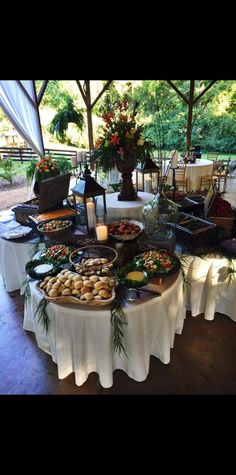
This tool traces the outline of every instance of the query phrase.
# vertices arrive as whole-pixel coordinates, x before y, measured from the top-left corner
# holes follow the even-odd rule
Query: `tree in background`
[[[188,109],[187,105],[167,83],[163,80],[156,81],[142,81],[142,84],[134,90],[134,96],[139,100],[142,105],[143,117],[146,122],[146,138],[155,144],[159,153],[163,148],[168,149],[176,148],[185,150],[185,146],[187,123],[187,117]],[[236,136],[235,132],[236,122],[235,104],[236,88],[236,81],[223,80],[216,82],[212,88],[194,105],[193,114],[192,145],[201,145],[202,149],[208,151],[216,151],[228,153],[236,153]],[[189,81],[173,81],[176,85],[187,98],[189,90]],[[195,98],[209,82],[208,80],[198,80],[195,84]]]

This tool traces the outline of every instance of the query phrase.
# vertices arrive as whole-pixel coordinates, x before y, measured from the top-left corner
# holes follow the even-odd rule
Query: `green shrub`
[[[8,159],[0,159],[0,177],[8,181],[9,181],[10,184],[12,184],[13,176],[13,163],[11,158],[6,158]]]

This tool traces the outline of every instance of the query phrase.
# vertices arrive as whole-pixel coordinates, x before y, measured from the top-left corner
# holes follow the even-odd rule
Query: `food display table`
[[[113,371],[120,369],[126,372],[128,376],[137,381],[145,381],[149,371],[150,355],[154,355],[167,365],[170,361],[170,350],[174,345],[175,333],[181,334],[185,316],[182,273],[178,273],[166,279],[161,297],[157,297],[146,299],[139,303],[126,303],[125,312],[128,324],[123,328],[124,334],[123,341],[128,357],[123,353],[113,352],[112,343],[113,328],[110,322],[111,315],[110,306],[97,308],[81,305],[62,304],[48,303],[47,310],[50,320],[48,333],[43,329],[42,324],[37,322],[37,315],[34,319],[35,311],[39,302],[42,298],[42,294],[35,286],[35,282],[30,283],[31,293],[31,301],[25,305],[24,322],[24,329],[35,333],[38,346],[44,351],[52,356],[53,361],[58,365],[58,377],[62,379],[67,377],[70,373],[75,372],[75,382],[79,386],[85,382],[92,371],[98,373],[100,383],[105,389],[113,386]]]
[[[117,197],[119,193],[107,193],[106,195],[107,217],[109,221],[123,219],[132,219],[142,221],[142,209],[147,201],[153,199],[154,195],[150,193],[142,192],[138,192],[138,199],[134,201],[119,201]],[[98,213],[103,210],[102,201],[103,197],[98,197],[97,202]]]

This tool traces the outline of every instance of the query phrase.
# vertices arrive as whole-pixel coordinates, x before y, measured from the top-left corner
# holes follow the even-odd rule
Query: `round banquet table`
[[[210,257],[206,256],[200,257],[191,255],[189,256],[184,256],[185,261],[183,266],[183,270],[190,284],[185,288],[185,300],[186,308],[191,311],[192,316],[196,316],[203,313],[206,320],[214,320],[215,313],[218,312],[228,316],[236,323],[235,287],[235,282],[228,283],[226,279],[226,271],[228,262],[226,258],[222,257]],[[236,259],[232,259],[232,264],[236,271]]]
[[[23,293],[23,288],[21,286],[22,282],[26,279],[27,275],[25,272],[25,266],[27,262],[31,260],[36,251],[45,249],[45,244],[39,241],[39,236],[31,239],[23,238],[19,239],[11,240],[0,238],[0,272],[3,278],[3,281],[7,291],[8,292],[14,291],[20,289]]]
[[[109,221],[123,219],[134,219],[142,222],[142,209],[146,202],[154,197],[154,195],[150,193],[142,192],[138,191],[138,199],[134,201],[119,201],[118,196],[119,192],[113,193],[107,193],[106,196],[107,213],[107,217]],[[97,200],[97,209],[99,215],[103,210],[103,197],[99,196]]]
[[[76,385],[81,386],[87,379],[90,373],[97,372],[101,386],[108,388],[113,385],[113,372],[117,369],[123,370],[131,378],[137,381],[145,381],[149,371],[150,355],[154,355],[167,365],[170,361],[170,350],[174,345],[175,333],[181,334],[186,311],[184,305],[182,272],[178,273],[167,278],[172,279],[166,289],[162,291],[162,297],[146,298],[138,303],[125,303],[125,312],[128,325],[123,328],[123,342],[128,357],[123,353],[113,352],[112,345],[113,328],[110,322],[111,313],[110,306],[102,307],[94,307],[82,305],[58,304],[50,302],[47,307],[50,323],[48,333],[34,316],[37,306],[43,295],[36,287],[36,282],[30,282],[31,300],[25,304],[24,321],[23,326],[25,330],[34,332],[39,348],[49,354],[58,367],[58,375],[59,379],[65,378],[74,371]]]
[[[188,178],[188,182],[187,191],[193,191],[200,190],[200,185],[201,177],[205,175],[210,175],[212,174],[213,166],[213,161],[205,159],[196,159],[196,162],[192,164],[187,164],[185,177]],[[172,169],[170,169],[167,179],[167,184],[172,185],[173,175]]]

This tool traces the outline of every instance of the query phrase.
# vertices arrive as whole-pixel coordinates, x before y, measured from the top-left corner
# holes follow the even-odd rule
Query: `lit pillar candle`
[[[148,193],[152,193],[152,181],[151,177],[146,177],[144,183],[144,191]]]
[[[89,229],[91,229],[95,227],[95,220],[96,222],[95,215],[95,206],[94,202],[90,201],[86,202],[87,215],[88,219],[88,225]]]
[[[106,241],[108,238],[108,226],[105,224],[97,224],[96,227],[96,236],[98,241]]]

